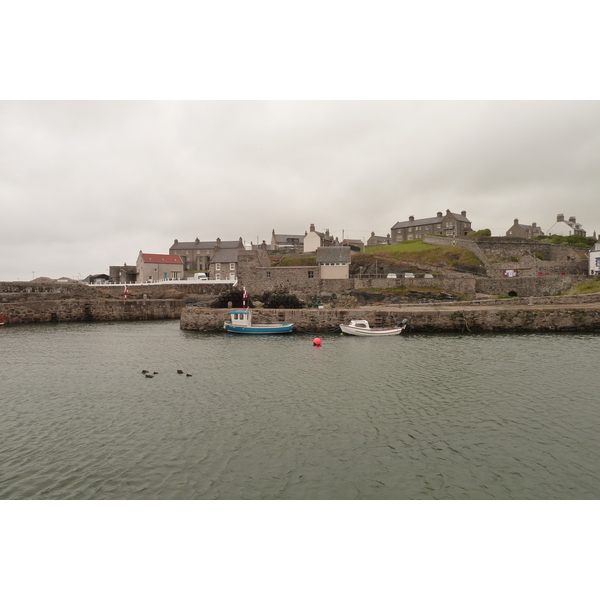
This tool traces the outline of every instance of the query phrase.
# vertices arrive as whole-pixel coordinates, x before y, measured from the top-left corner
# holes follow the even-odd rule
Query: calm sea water
[[[600,384],[597,373],[599,335],[416,335],[374,339],[325,334],[322,347],[313,347],[311,335],[244,337],[233,334],[182,332],[176,320],[146,323],[95,323],[4,327],[0,332],[0,499],[600,499]],[[158,373],[146,379],[142,369]]]

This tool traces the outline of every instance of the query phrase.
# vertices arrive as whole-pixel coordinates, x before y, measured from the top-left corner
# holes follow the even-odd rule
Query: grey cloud
[[[600,104],[596,102],[448,102],[380,101],[309,102],[189,101],[177,102],[0,102],[0,198],[5,226],[0,242],[0,279],[28,278],[34,264],[36,273],[52,276],[103,271],[111,264],[134,261],[139,250],[166,253],[173,239],[269,239],[271,230],[292,233],[303,233],[311,223],[356,237],[367,237],[372,230],[385,235],[393,224],[411,214],[422,218],[444,209],[467,210],[475,228],[490,227],[495,234],[503,234],[515,218],[549,227],[559,211],[576,216],[589,232],[600,229],[597,206],[600,183]]]

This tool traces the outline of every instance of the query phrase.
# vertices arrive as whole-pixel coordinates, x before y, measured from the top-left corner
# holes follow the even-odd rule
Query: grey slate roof
[[[213,257],[211,263],[238,263],[238,247],[235,248],[222,248],[217,251]]]
[[[350,262],[351,251],[349,246],[331,246],[327,247],[317,247],[316,258],[317,263],[334,262]]]
[[[173,244],[170,248],[170,250],[203,249],[213,249],[217,242],[215,241],[199,241],[197,242],[177,242]],[[234,241],[220,241],[219,244],[221,249],[226,248],[239,248],[239,240]]]

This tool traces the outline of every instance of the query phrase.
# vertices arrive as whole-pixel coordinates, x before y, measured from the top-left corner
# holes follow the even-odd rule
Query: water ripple
[[[133,499],[419,499],[600,498],[599,408],[592,359],[598,335],[414,335],[406,338],[364,339],[327,334],[322,348],[313,348],[310,336],[257,337],[181,332],[175,322],[150,323],[70,324],[8,328],[2,331],[0,422],[0,498]],[[144,378],[142,369],[159,372],[153,379]],[[180,368],[193,377],[176,374]]]

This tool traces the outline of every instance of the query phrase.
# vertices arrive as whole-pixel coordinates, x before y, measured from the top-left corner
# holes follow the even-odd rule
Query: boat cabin
[[[251,311],[247,310],[241,311],[230,311],[231,326],[247,326],[247,327],[251,326]]]

